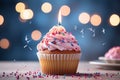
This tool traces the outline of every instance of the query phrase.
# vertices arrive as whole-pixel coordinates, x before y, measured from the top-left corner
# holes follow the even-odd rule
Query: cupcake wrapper
[[[80,59],[80,55],[82,55],[80,53],[66,54],[46,54],[38,52],[37,54],[40,64],[42,71],[42,73],[47,74],[75,74],[77,69],[78,64]]]

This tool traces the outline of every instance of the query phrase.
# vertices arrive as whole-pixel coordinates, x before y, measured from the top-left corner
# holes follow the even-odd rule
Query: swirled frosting
[[[120,46],[116,46],[116,47],[111,48],[105,55],[106,58],[111,59],[120,59]]]
[[[76,39],[75,38],[71,33],[67,32],[66,31],[64,27],[62,26],[54,26],[49,30],[48,34],[47,32],[46,34],[37,46],[37,50],[39,51],[43,51],[47,49],[48,50],[52,51],[53,50],[61,50],[59,51],[67,50],[71,50],[80,51],[80,48]]]

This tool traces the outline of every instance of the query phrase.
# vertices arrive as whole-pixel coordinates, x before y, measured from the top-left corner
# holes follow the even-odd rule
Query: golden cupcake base
[[[80,58],[80,53],[72,54],[49,54],[37,53],[39,60],[42,72],[42,73],[47,74],[58,75],[71,74],[75,74],[77,70],[78,65]]]

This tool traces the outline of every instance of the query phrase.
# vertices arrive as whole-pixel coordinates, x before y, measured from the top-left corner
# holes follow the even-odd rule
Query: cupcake
[[[105,53],[105,61],[109,63],[118,63],[119,65],[120,61],[120,46],[115,46],[117,47],[114,47],[107,51],[109,52]]]
[[[105,54],[105,58],[110,59],[120,60],[120,46],[117,46],[112,48]]]
[[[37,54],[40,64],[42,72],[42,73],[47,74],[59,75],[64,74],[75,74],[77,70],[78,65],[80,58],[81,51],[77,41],[73,35],[71,33],[67,32],[66,31],[64,27],[62,26],[53,26],[49,31],[43,38],[37,46],[37,50],[38,50]]]

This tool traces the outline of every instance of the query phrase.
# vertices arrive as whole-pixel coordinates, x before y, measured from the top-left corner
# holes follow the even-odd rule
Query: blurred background
[[[61,10],[62,18],[62,24],[66,29],[67,31],[72,33],[76,38],[81,48],[82,52],[81,60],[84,61],[96,60],[100,56],[104,56],[104,55],[108,50],[114,46],[120,46],[120,0],[50,0],[0,0],[0,61],[36,61],[38,60],[36,54],[37,50],[36,47],[42,38],[49,30],[53,26],[58,24],[58,14],[59,10]]]

